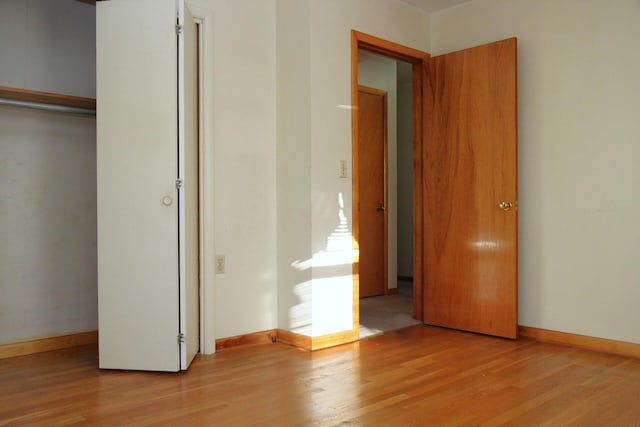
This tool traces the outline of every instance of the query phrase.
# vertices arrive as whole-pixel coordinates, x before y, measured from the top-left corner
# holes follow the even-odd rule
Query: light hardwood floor
[[[512,341],[424,326],[413,326],[354,343],[311,353],[281,344],[224,350],[212,356],[198,356],[188,372],[177,374],[137,372],[99,371],[95,346],[89,346],[0,360],[0,425],[90,425],[271,426],[354,426],[463,426],[467,425],[554,426],[640,426],[640,360],[524,340]]]

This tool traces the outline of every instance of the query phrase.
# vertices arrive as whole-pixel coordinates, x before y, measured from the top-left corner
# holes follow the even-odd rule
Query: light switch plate
[[[340,160],[339,173],[339,177],[342,178],[347,178],[347,161],[345,160]]]
[[[216,255],[214,261],[215,267],[214,265],[214,270],[215,274],[221,274],[225,273],[225,256],[223,255]]]

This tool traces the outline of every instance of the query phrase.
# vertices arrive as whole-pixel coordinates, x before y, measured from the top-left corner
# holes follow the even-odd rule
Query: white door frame
[[[200,354],[213,354],[215,350],[215,334],[214,261],[215,248],[214,243],[214,209],[213,178],[214,174],[213,141],[213,86],[212,82],[213,58],[213,10],[203,6],[194,4],[187,0],[186,2],[198,26],[199,56],[199,155],[200,193],[199,197],[200,221]]]

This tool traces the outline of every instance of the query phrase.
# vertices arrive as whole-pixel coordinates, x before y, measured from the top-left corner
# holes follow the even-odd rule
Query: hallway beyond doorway
[[[413,303],[412,299],[413,291],[411,282],[398,281],[398,293],[396,294],[364,298],[360,299],[360,339],[365,338],[389,331],[417,324],[421,324],[422,322],[412,317]]]

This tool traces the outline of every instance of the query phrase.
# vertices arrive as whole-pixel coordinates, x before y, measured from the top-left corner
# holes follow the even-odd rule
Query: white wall
[[[388,262],[388,271],[387,280],[389,289],[397,288],[397,244],[398,240],[397,207],[397,173],[398,169],[397,156],[397,124],[398,120],[397,107],[397,71],[396,60],[364,51],[359,53],[358,78],[359,84],[387,92],[387,143],[388,147],[387,171],[388,175],[387,190],[387,204],[386,208],[388,228],[387,232],[388,250],[387,254]]]
[[[212,156],[212,177],[205,183],[213,194],[213,230],[208,231],[214,238],[213,251],[226,256],[226,271],[205,284],[207,293],[213,296],[207,301],[206,311],[215,313],[212,325],[215,339],[275,328],[277,323],[276,249],[276,176],[275,172],[276,134],[276,84],[275,0],[191,0],[187,2],[201,13],[208,15],[206,26],[211,32],[207,37],[205,57],[210,55],[210,68],[204,77],[205,93],[211,134],[205,136],[209,145],[204,156]]]
[[[351,175],[348,180],[338,178],[338,166],[341,159],[351,159],[351,111],[335,107],[351,104],[350,57],[350,30],[354,29],[398,43],[427,51],[429,44],[429,17],[419,10],[400,1],[380,0],[312,0],[310,13],[311,19],[310,69],[311,99],[311,158],[312,250],[314,254],[328,254],[331,261],[329,266],[320,264],[312,268],[313,326],[312,335],[316,336],[352,329],[352,320],[351,227]]]
[[[93,330],[97,329],[95,142],[95,118],[90,117],[6,107],[0,107],[0,244],[0,343]],[[95,18],[93,6],[70,0],[58,2],[47,1],[3,0],[0,7],[0,85],[89,97],[95,96]]]
[[[519,67],[519,323],[523,325],[640,343],[640,256],[640,193],[637,188],[640,181],[640,119],[640,51],[636,43],[640,38],[640,3],[636,0],[477,0],[470,3],[432,15],[432,53],[437,54],[513,36],[518,36]]]
[[[0,50],[2,57],[0,64],[0,85],[41,91],[59,93],[87,97],[95,97],[95,7],[71,0],[56,1],[44,0],[1,0],[0,5]]]
[[[278,328],[306,335],[311,335],[311,243],[311,202],[309,197],[310,185],[310,100],[309,5],[309,0],[281,0],[276,3],[277,47],[277,164],[278,261]]]
[[[350,54],[350,30],[354,29],[379,36],[399,43],[424,49],[428,46],[428,17],[420,11],[399,1],[377,0],[277,0],[277,44],[278,186],[278,259],[279,327],[307,335],[318,336],[352,329],[352,301],[351,172],[351,111],[347,106],[351,106]],[[348,160],[348,178],[339,178],[339,160]]]
[[[278,327],[313,336],[352,329],[351,220],[351,178],[338,178],[339,160],[351,160],[351,111],[335,107],[350,104],[350,29],[355,29],[425,50],[428,45],[428,17],[420,11],[399,1],[377,0],[270,0],[244,0],[231,2],[224,0],[190,0],[189,4],[210,12],[213,44],[207,51],[213,55],[211,72],[205,76],[205,86],[213,86],[210,99],[213,134],[214,244],[216,253],[226,255],[227,271],[208,284],[216,294],[206,309],[215,312],[215,337],[220,338]]]

